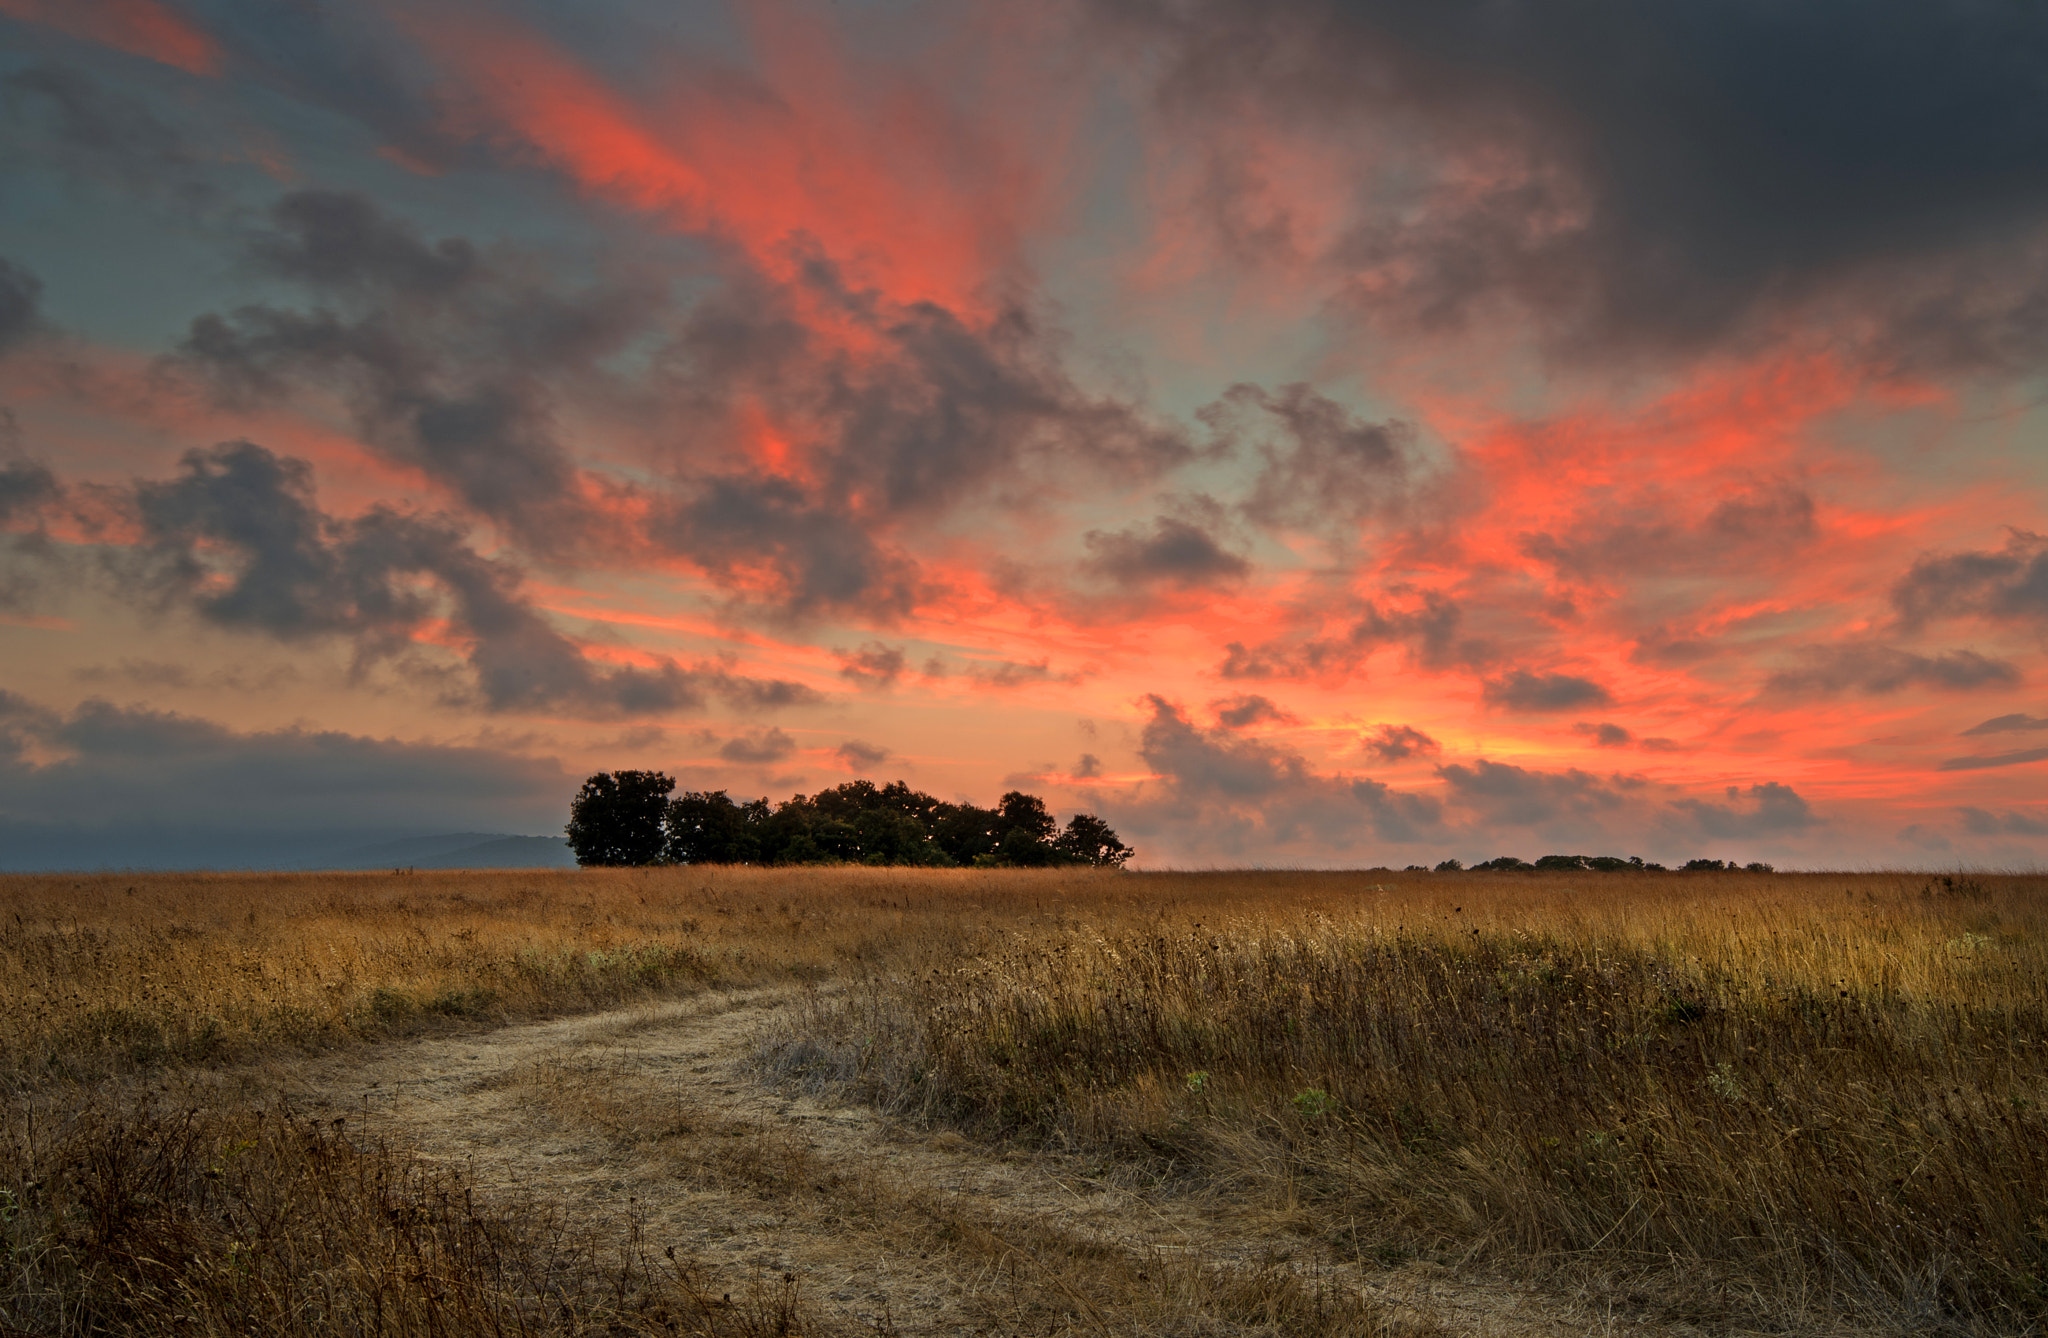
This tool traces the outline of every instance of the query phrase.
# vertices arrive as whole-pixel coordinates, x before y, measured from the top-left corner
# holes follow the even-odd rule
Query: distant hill
[[[411,838],[352,848],[308,862],[302,867],[347,870],[407,867],[419,869],[504,868],[574,868],[577,864],[563,836],[526,836],[489,833],[458,833],[439,836]]]
[[[527,836],[473,831],[421,836],[391,830],[323,831],[254,831],[230,829],[95,827],[10,822],[0,814],[0,872],[202,870],[295,871],[413,868],[572,868],[575,863],[562,836]]]

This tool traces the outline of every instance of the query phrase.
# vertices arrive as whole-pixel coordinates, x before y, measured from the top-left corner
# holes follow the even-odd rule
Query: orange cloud
[[[672,63],[660,88],[625,92],[537,32],[504,18],[408,16],[403,22],[457,83],[453,128],[560,171],[595,197],[660,216],[679,229],[713,233],[739,246],[765,271],[785,278],[819,251],[857,288],[873,287],[897,302],[931,301],[973,311],[991,278],[1016,262],[1018,222],[1032,214],[1042,175],[989,126],[976,124],[930,86],[906,74],[858,69],[824,20],[762,6],[752,25],[764,66],[759,80]]]
[[[218,75],[224,57],[219,45],[206,33],[162,0],[0,0],[0,15],[53,28],[83,40],[91,41],[200,75]]]

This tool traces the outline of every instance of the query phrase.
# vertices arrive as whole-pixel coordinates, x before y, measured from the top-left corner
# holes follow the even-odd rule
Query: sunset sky
[[[1655,5],[1524,0],[1053,0],[1050,4],[395,0],[0,0],[0,866],[261,861],[295,845],[450,831],[558,833],[575,786],[594,769],[661,768],[688,788],[781,799],[861,776],[988,804],[1012,787],[1106,817],[1150,866],[1415,864],[1561,851],[1837,867],[2041,866],[2048,841],[2048,6],[1931,0],[1729,0]]]

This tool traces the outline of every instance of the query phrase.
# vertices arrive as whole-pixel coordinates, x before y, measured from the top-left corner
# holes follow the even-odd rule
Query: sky
[[[2048,8],[1967,0],[1696,0],[1625,6],[1570,0],[839,0],[390,0],[0,0],[0,866],[258,862],[281,850],[438,831],[558,832],[576,785],[594,770],[659,768],[685,788],[781,799],[863,777],[986,804],[1012,788],[1109,819],[1148,867],[1395,866],[1558,852],[1772,861],[1781,867],[2040,868],[2048,849]]]

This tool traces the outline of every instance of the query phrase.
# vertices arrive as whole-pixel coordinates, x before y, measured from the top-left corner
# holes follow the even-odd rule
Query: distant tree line
[[[661,772],[619,771],[591,775],[572,801],[566,837],[579,865],[734,864],[793,865],[841,863],[935,867],[1049,867],[1065,865],[1121,867],[1134,853],[1099,816],[1077,813],[1062,831],[1041,798],[1017,791],[1006,792],[994,808],[942,801],[898,781],[879,787],[864,779],[772,805],[766,798],[737,803],[724,791],[687,792],[671,798],[676,782]]]
[[[1532,863],[1508,855],[1470,866],[1470,872],[1550,871],[1643,872],[1667,872],[1666,866],[1636,857],[1596,856],[1552,854],[1543,856]],[[1681,872],[1735,872],[1774,873],[1773,865],[1760,862],[1742,863],[1700,858],[1686,861]],[[1456,859],[1448,859],[1436,865],[1434,872],[1466,872],[1466,866]],[[1424,871],[1424,866],[1410,866],[1409,871]]]

